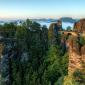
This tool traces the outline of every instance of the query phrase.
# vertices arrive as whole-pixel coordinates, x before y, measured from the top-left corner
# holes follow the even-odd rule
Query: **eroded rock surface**
[[[76,71],[76,70],[80,70],[85,69],[84,67],[83,69],[82,63],[85,63],[85,45],[84,45],[80,47],[81,46],[77,43],[78,39],[79,38],[74,38],[70,40],[68,40],[67,44],[69,48],[69,63],[68,70],[68,74],[70,74]]]
[[[74,24],[74,30],[78,32],[84,32],[85,30],[85,19],[82,19],[80,20]]]

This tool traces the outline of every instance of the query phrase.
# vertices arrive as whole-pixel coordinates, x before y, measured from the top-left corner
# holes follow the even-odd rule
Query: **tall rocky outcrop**
[[[48,33],[48,37],[50,41],[49,40],[50,44],[51,44],[55,43],[56,39],[55,37],[58,37],[58,31],[62,30],[62,22],[59,20],[58,19],[57,23],[52,23],[49,28]]]
[[[82,19],[80,20],[74,24],[74,31],[81,32],[85,32],[85,19]]]
[[[68,70],[68,74],[72,74],[73,73],[77,70],[81,70],[85,69],[83,66],[83,62],[85,65],[85,45],[84,41],[81,40],[82,37],[85,38],[85,36],[81,36],[85,34],[85,19],[82,19],[80,20],[74,24],[74,29],[73,30],[77,32],[79,35],[75,37],[72,35],[71,36],[67,41],[66,43],[68,47],[69,57],[69,63]],[[81,44],[82,43],[84,44]]]
[[[85,69],[83,66],[84,63],[85,65],[85,45],[82,45],[82,46],[78,43],[79,39],[80,38],[72,36],[67,42],[68,49],[69,55],[69,61],[68,70],[68,74],[72,74],[76,71],[78,70],[82,70]]]

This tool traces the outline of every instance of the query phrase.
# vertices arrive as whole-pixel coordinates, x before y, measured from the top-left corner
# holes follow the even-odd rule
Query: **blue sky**
[[[57,18],[65,16],[65,17],[69,17],[80,18],[85,17],[85,0],[0,0],[0,18]]]

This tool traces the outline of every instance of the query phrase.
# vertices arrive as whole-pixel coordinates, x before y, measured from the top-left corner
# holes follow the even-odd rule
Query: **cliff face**
[[[48,33],[49,42],[52,44],[55,43],[56,38],[54,37],[57,36],[58,32],[58,31],[62,30],[62,23],[59,19],[57,22],[58,23],[52,23],[49,28]]]
[[[4,40],[3,42],[0,42],[1,43],[0,48],[0,55],[1,59],[0,66],[1,64],[0,68],[1,66],[1,71],[0,69],[2,77],[4,75],[5,75],[3,79],[1,76],[2,81],[1,79],[1,83],[5,84],[6,82],[7,85],[11,85],[9,84],[11,77],[12,76],[8,73],[11,73],[11,67],[10,63],[9,63],[11,59],[13,59],[16,55],[17,53],[14,49],[14,44],[10,42],[9,44],[7,40],[5,44]],[[4,47],[3,48],[3,46],[4,46]],[[4,57],[1,57],[2,56]]]
[[[2,80],[1,83],[4,85],[13,85],[11,84],[12,82],[12,76],[11,78],[12,74],[12,69],[13,71],[12,64],[13,64],[12,61],[14,62],[14,61],[18,60],[18,62],[23,62],[21,63],[27,62],[28,58],[28,56],[27,52],[23,51],[22,53],[21,50],[17,48],[17,43],[10,40],[10,43],[9,40],[8,40],[4,42],[2,42],[1,41],[0,48],[0,55],[1,59],[0,66],[1,69],[0,70],[2,72],[0,72],[2,76],[0,76]],[[4,76],[3,78],[1,77]],[[3,44],[4,43],[4,46]],[[2,56],[4,57],[1,57]]]
[[[49,28],[50,29],[54,29],[52,30],[59,32],[57,31],[62,30],[62,23],[59,19],[57,22],[58,23],[52,23]]]
[[[80,46],[77,42],[77,40],[79,39],[75,38],[71,40],[70,39],[67,43],[68,48],[69,46],[69,63],[68,70],[68,74],[71,74],[77,70],[81,70],[85,69],[82,65],[82,63],[85,63],[85,45],[84,45],[80,47]]]
[[[2,54],[4,48],[4,44],[2,43],[0,43],[0,61],[2,57]]]
[[[0,80],[1,78],[1,64],[2,54],[4,47],[4,46],[1,42],[0,44]],[[1,85],[1,82],[0,84]]]
[[[68,72],[69,74],[72,73],[77,70],[81,70],[85,69],[83,66],[83,62],[85,65],[85,44],[81,45],[81,41],[83,44],[83,41],[79,38],[82,37],[83,37],[84,39],[85,35],[84,37],[85,33],[85,19],[81,19],[81,20],[75,23],[74,26],[74,31],[75,31],[81,35],[79,36],[75,36],[77,37],[72,36],[72,38],[67,41],[67,45],[69,48],[68,52],[69,50],[69,61]],[[82,36],[82,35],[83,35],[84,36]]]
[[[85,64],[85,45],[81,48],[81,52],[82,56],[81,55],[82,59],[82,63]],[[85,69],[85,68],[84,67],[84,69]]]
[[[85,30],[85,19],[82,19],[80,20],[74,24],[74,30],[78,32],[84,32]]]

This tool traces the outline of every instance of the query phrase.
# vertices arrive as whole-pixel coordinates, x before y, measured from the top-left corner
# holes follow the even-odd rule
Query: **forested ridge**
[[[68,68],[69,56],[65,41],[67,40],[68,36],[65,36],[63,33],[62,35],[56,30],[52,26],[52,24],[49,28],[49,30],[45,25],[43,26],[36,22],[32,22],[32,21],[28,19],[24,22],[20,24],[22,25],[16,25],[16,23],[7,23],[2,26],[1,24],[0,29],[2,31],[3,31],[1,35],[3,35],[3,38],[9,39],[11,40],[3,45],[1,41],[1,43],[4,47],[4,49],[2,53],[2,57],[0,60],[1,65],[0,78],[0,85],[79,85],[77,84],[64,84],[65,80],[65,77],[67,77],[68,73]],[[11,42],[12,39],[15,39],[15,42]],[[66,81],[68,81],[67,78],[66,79]],[[82,85],[84,85],[83,83]]]

